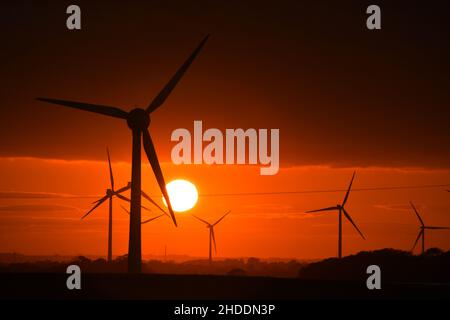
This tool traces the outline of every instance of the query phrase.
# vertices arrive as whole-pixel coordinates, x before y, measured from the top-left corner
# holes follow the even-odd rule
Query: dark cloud
[[[152,132],[161,159],[168,162],[170,155],[170,132],[179,127],[191,128],[193,120],[203,120],[205,127],[228,128],[280,128],[281,165],[324,164],[335,166],[397,166],[450,167],[450,148],[444,147],[450,136],[450,58],[450,25],[448,1],[376,1],[382,9],[382,31],[368,31],[365,26],[365,9],[373,1],[305,1],[291,0],[283,2],[205,0],[164,2],[130,1],[123,3],[107,1],[77,1],[82,9],[82,31],[74,32],[65,29],[65,10],[67,3],[50,1],[26,1],[5,3],[0,14],[0,34],[3,46],[0,55],[0,69],[2,73],[0,103],[0,136],[4,136],[0,156],[29,156],[70,159],[104,159],[104,147],[107,143],[116,152],[115,160],[129,160],[130,138],[126,124],[121,121],[35,102],[35,97],[47,96],[116,105],[128,110],[136,104],[146,106],[205,33],[212,35],[205,49],[163,107],[152,115]]]

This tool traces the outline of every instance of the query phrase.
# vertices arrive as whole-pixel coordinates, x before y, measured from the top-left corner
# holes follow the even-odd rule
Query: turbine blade
[[[410,200],[410,204],[415,212],[422,226],[424,226],[424,223],[417,210],[413,203]]]
[[[128,115],[128,113],[124,111],[119,108],[110,106],[98,105],[72,101],[55,99],[45,98],[37,98],[37,100],[54,104],[66,106],[72,108],[80,109],[86,111],[106,115],[117,118],[126,119]]]
[[[141,224],[145,224],[152,221],[157,219],[165,215],[166,214],[163,214],[159,215],[155,217],[148,219],[142,222],[141,223]]]
[[[348,199],[348,198],[352,185],[356,172],[354,172],[351,179],[349,186],[343,201],[342,206],[344,206]]]
[[[221,220],[225,218],[225,216],[227,216],[231,211],[230,209],[229,211],[225,213],[222,217],[213,224],[213,226],[217,225]]]
[[[131,189],[131,184],[129,183],[128,185],[117,190],[114,192],[117,194],[124,192],[130,189]]]
[[[151,113],[164,103],[167,98],[175,87],[179,81],[188,69],[208,39],[209,35],[207,35],[200,43],[197,47],[189,57],[184,63],[177,71],[166,85],[161,91],[153,100],[150,104],[146,109],[147,113]]]
[[[343,211],[345,216],[351,223],[361,236],[365,241],[365,238],[361,231],[360,230],[356,225],[354,222],[351,218],[347,211],[343,208],[342,209]]]
[[[329,207],[315,210],[311,210],[304,212],[307,213],[311,213],[315,212],[328,211],[338,210],[339,209],[335,206],[333,207]]]
[[[99,199],[92,202],[92,204],[96,204],[101,201],[106,197],[108,196],[106,195],[103,197],[99,198]]]
[[[107,148],[107,155],[109,167],[110,179],[111,186],[111,190],[114,191],[114,179],[112,169],[110,158],[109,148]]]
[[[114,195],[120,199],[128,202],[131,203],[131,200],[128,198],[120,194],[115,193]],[[150,209],[146,207],[141,205],[141,209],[142,208],[148,211],[152,211]]]
[[[194,217],[204,223],[208,225],[209,226],[210,226],[212,225],[208,222],[194,215],[191,215]]]
[[[130,211],[121,205],[121,208],[126,212],[129,214],[130,214]]]
[[[440,227],[428,226],[430,227],[426,226],[425,227],[426,229],[441,230],[446,230],[450,229],[450,227]]]
[[[86,217],[98,207],[103,203],[109,198],[108,196],[104,196],[103,198],[98,201],[96,205],[87,212],[81,219],[84,219]]]
[[[216,240],[215,239],[214,229],[212,226],[211,231],[211,232],[214,248],[215,254],[217,254]]]
[[[415,251],[414,250],[418,242],[424,231],[423,232],[423,228],[419,233],[417,237],[411,250],[411,251]]]
[[[114,194],[116,197],[120,199],[128,202],[131,203],[131,200],[128,198],[120,194]]]
[[[166,186],[162,172],[160,166],[155,149],[148,130],[143,130],[143,145],[149,161],[151,165],[157,181],[164,197],[166,201],[168,209],[175,226],[177,226],[175,215],[172,209],[171,203],[167,191]]]
[[[170,215],[163,209],[152,199],[145,192],[141,190],[141,195],[146,199],[149,201],[161,211],[166,215],[170,217]]]
[[[159,218],[160,217],[164,216],[164,214],[160,215],[156,217],[146,220],[140,223],[143,224]],[[123,206],[119,206],[127,213],[128,213],[129,216],[130,212],[130,211]]]

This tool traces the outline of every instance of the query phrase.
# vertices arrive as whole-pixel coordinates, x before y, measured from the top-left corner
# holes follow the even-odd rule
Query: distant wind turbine
[[[413,252],[417,244],[421,237],[422,243],[422,255],[425,251],[425,230],[429,229],[430,230],[441,230],[450,229],[450,227],[444,227],[430,226],[426,226],[423,221],[416,208],[412,202],[410,202],[410,204],[414,211],[421,225],[420,230],[416,239],[413,247],[411,250]]]
[[[219,219],[214,223],[212,224],[194,215],[193,216],[200,221],[206,224],[206,227],[209,228],[209,263],[213,262],[212,261],[212,243],[214,246],[214,250],[216,254],[217,252],[216,243],[214,231],[214,226],[215,226],[228,215],[231,211],[228,211]]]
[[[342,258],[342,212],[344,215],[350,222],[358,232],[361,236],[364,240],[365,239],[364,235],[362,233],[356,225],[344,207],[348,199],[351,188],[355,175],[356,172],[354,172],[350,182],[349,186],[342,203],[332,207],[322,208],[322,209],[306,211],[306,213],[309,213],[325,211],[338,211],[339,215],[338,216],[339,220],[338,227],[338,258]]]
[[[144,149],[162,193],[166,201],[169,212],[175,225],[177,225],[175,217],[166,188],[166,184],[164,179],[155,148],[148,129],[151,121],[150,114],[162,105],[190,66],[203,47],[209,37],[206,36],[160,92],[146,108],[136,108],[128,112],[116,107],[55,99],[43,98],[37,98],[37,100],[91,112],[125,120],[132,132],[132,167],[130,217],[129,248],[128,249],[128,272],[133,273],[141,273],[141,267],[142,257],[141,248],[141,142],[143,142]]]
[[[107,155],[109,167],[110,181],[111,187],[106,190],[106,195],[94,202],[95,206],[88,211],[81,219],[85,218],[103,203],[109,199],[109,215],[108,238],[108,262],[112,262],[112,218],[113,196],[128,202],[131,200],[120,194],[130,189],[130,184],[124,187],[117,190],[115,190],[114,182],[114,178],[111,164],[110,157],[109,149],[107,147]]]

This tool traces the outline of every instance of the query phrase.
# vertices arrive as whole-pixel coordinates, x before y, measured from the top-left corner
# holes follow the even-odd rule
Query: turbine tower
[[[175,217],[166,188],[166,184],[162,172],[154,145],[148,130],[151,121],[150,114],[162,105],[190,66],[208,39],[207,35],[160,92],[146,108],[136,108],[128,112],[116,107],[55,99],[43,98],[36,98],[38,100],[50,103],[83,110],[116,118],[126,120],[129,128],[132,132],[132,165],[130,217],[129,242],[128,255],[128,273],[140,273],[142,257],[141,252],[141,143],[143,144],[144,150],[153,170],[155,176],[168,207],[169,212],[175,225],[177,225]]]
[[[216,243],[214,231],[214,226],[215,226],[228,215],[231,211],[227,211],[219,220],[218,219],[215,223],[211,224],[208,222],[194,215],[193,216],[197,219],[206,224],[206,227],[209,228],[209,262],[211,265],[212,261],[212,243],[214,246],[214,250],[216,254],[217,252]]]
[[[112,262],[112,217],[113,197],[116,197],[125,201],[129,201],[131,200],[120,194],[130,189],[129,185],[126,186],[117,190],[115,190],[114,182],[114,178],[110,158],[109,150],[107,147],[107,155],[109,167],[110,179],[111,188],[107,188],[105,196],[99,199],[94,202],[95,206],[88,211],[81,219],[85,218],[103,203],[109,199],[109,210],[108,241],[108,256],[107,258],[108,262]]]
[[[356,172],[354,172],[352,177],[348,188],[343,201],[342,204],[337,204],[336,206],[330,207],[314,210],[306,211],[306,213],[309,213],[325,211],[338,211],[338,258],[342,258],[342,213],[346,217],[358,232],[364,240],[365,238],[362,233],[356,225],[346,210],[345,205],[348,199],[351,188]]]
[[[450,227],[444,227],[430,226],[426,226],[423,221],[416,208],[412,202],[410,202],[410,204],[414,211],[421,225],[419,226],[420,230],[411,251],[415,251],[414,250],[417,244],[420,239],[422,240],[422,254],[424,254],[425,250],[425,230],[443,230],[450,229]]]

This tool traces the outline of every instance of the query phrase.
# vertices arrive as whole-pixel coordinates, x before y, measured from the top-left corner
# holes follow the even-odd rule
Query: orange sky
[[[314,259],[336,255],[337,242],[337,217],[336,213],[304,214],[305,210],[334,205],[342,200],[343,192],[310,194],[258,196],[201,196],[197,205],[192,211],[178,214],[179,227],[175,228],[169,219],[164,218],[142,227],[143,254],[163,254],[165,244],[170,254],[184,254],[194,256],[206,256],[208,247],[208,233],[205,226],[189,215],[192,213],[210,220],[218,219],[228,208],[233,211],[216,229],[219,257],[253,256]],[[83,221],[79,219],[89,208],[94,196],[102,194],[108,185],[107,162],[46,160],[31,158],[1,158],[0,163],[0,190],[12,192],[38,192],[45,198],[37,199],[31,194],[21,199],[11,199],[11,194],[3,193],[0,199],[0,252],[13,251],[31,254],[88,254],[105,255],[107,241],[107,204]],[[344,254],[387,247],[409,250],[418,232],[418,222],[408,205],[409,199],[414,201],[427,224],[450,226],[450,195],[442,188],[388,191],[355,191],[350,196],[347,209],[368,239],[363,241],[348,223],[344,221]],[[260,176],[258,166],[175,166],[166,162],[163,166],[167,181],[183,177],[195,183],[201,194],[331,189],[346,188],[353,169],[340,169],[318,166],[282,168],[277,176]],[[358,170],[353,188],[430,184],[446,184],[450,179],[450,170],[401,169],[389,168],[367,168]],[[128,242],[128,217],[119,206],[120,201],[115,201],[114,218],[114,254],[126,254]],[[450,232],[437,231],[427,234],[427,245],[450,249]],[[117,185],[126,184],[131,167],[125,162],[112,162]],[[149,167],[145,164],[143,186],[151,194],[157,195],[158,191]]]
[[[105,148],[110,147],[117,185],[125,184],[130,178],[130,134],[126,122],[36,101],[36,97],[49,97],[116,106],[128,111],[137,106],[146,107],[205,35],[212,34],[204,49],[162,107],[152,114],[150,129],[166,179],[185,178],[197,185],[201,194],[329,189],[346,189],[353,170],[358,171],[354,187],[450,184],[450,126],[450,59],[448,4],[418,2],[405,9],[404,2],[392,1],[383,4],[383,28],[374,32],[366,30],[364,1],[305,1],[289,0],[276,5],[255,0],[243,1],[208,0],[159,2],[139,1],[125,3],[81,0],[83,30],[69,32],[65,26],[66,3],[51,1],[25,1],[5,3],[0,20],[0,70],[2,75],[0,89],[0,252],[14,251],[32,254],[106,254],[106,204],[84,221],[79,219],[90,207],[94,195],[102,195],[109,184]],[[179,229],[164,218],[143,226],[143,254],[163,254],[165,244],[170,254],[207,256],[208,232],[190,213],[213,220],[229,209],[233,211],[216,229],[219,257],[245,256],[315,258],[334,256],[337,250],[337,215],[333,213],[306,215],[305,210],[334,205],[342,200],[344,192],[330,193],[236,197],[202,197],[192,212],[179,214]],[[348,203],[348,210],[368,239],[363,241],[345,221],[343,254],[386,247],[410,249],[418,232],[418,222],[408,206],[408,200],[414,200],[428,225],[450,225],[450,194],[442,188],[407,190],[353,192]],[[280,129],[280,172],[274,176],[259,176],[259,166],[175,166],[170,163],[171,132],[179,127],[192,130],[193,120],[202,120],[205,128]],[[114,254],[125,254],[128,246],[128,218],[116,200],[114,214]],[[427,234],[427,245],[450,249],[450,232],[437,231]],[[143,188],[156,196],[159,192],[145,159]]]

